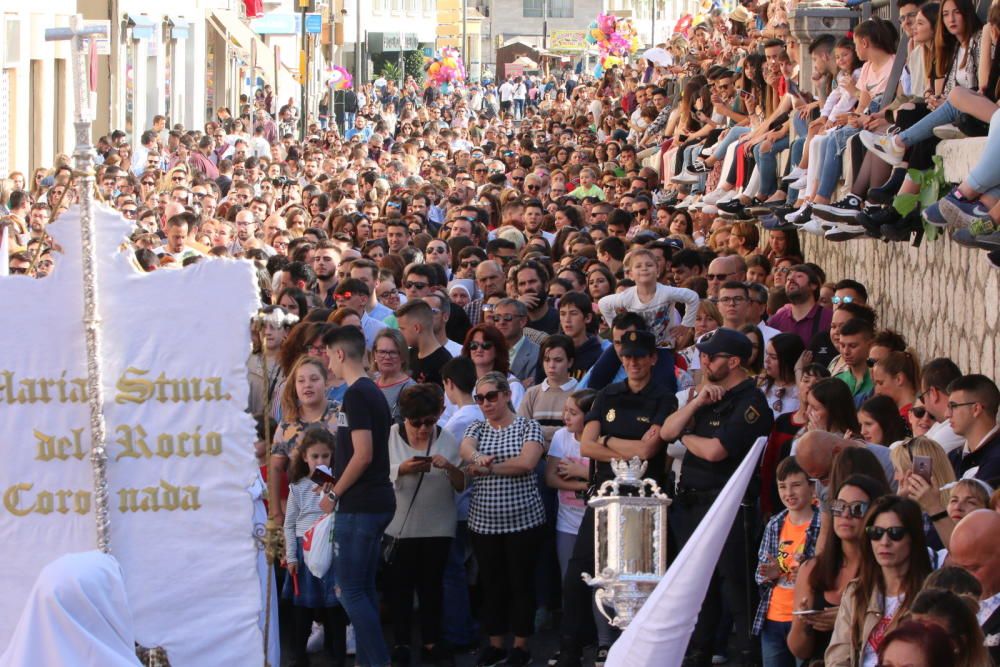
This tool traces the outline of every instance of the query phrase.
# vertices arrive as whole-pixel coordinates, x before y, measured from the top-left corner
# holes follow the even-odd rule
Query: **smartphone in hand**
[[[931,460],[929,456],[925,456],[915,455],[913,458],[913,472],[924,479],[929,483],[931,482]]]
[[[310,476],[310,480],[320,486],[327,484],[332,484],[336,482],[336,478],[332,475],[332,471],[326,466],[317,466],[317,467]]]

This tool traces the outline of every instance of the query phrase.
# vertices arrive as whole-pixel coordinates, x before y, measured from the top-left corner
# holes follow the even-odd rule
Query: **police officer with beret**
[[[599,392],[586,419],[581,439],[581,454],[590,459],[591,497],[604,481],[615,479],[610,463],[613,458],[627,460],[637,457],[648,462],[646,477],[654,479],[663,487],[666,479],[668,459],[659,431],[664,420],[677,409],[677,399],[670,389],[654,382],[652,372],[657,360],[656,337],[649,331],[628,331],[622,335],[620,355],[626,375],[626,381],[609,385]],[[594,515],[592,507],[587,506],[564,580],[563,621],[561,632],[559,666],[564,667],[579,667],[583,645],[587,638],[591,617],[604,626],[598,632],[598,661],[602,660],[613,639],[612,630],[603,618],[595,615],[591,589],[581,580],[581,572],[594,573]]]
[[[686,405],[667,418],[660,432],[662,439],[669,442],[679,439],[687,450],[684,455],[676,497],[670,512],[671,527],[679,549],[686,544],[724,486],[759,437],[769,435],[773,424],[773,415],[762,392],[743,367],[752,355],[752,343],[743,333],[729,328],[721,328],[702,336],[696,344],[706,384],[702,386]],[[725,543],[688,649],[685,665],[698,667],[710,665],[714,638],[722,615],[722,599],[734,619],[737,649],[742,654],[743,664],[756,664],[754,647],[749,634],[754,588],[751,577],[750,544],[756,537],[758,523],[752,503],[745,501]],[[755,485],[751,483],[747,498],[752,497]]]

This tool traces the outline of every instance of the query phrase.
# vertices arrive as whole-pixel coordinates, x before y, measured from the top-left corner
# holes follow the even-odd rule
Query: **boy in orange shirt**
[[[759,561],[756,577],[761,599],[753,624],[753,633],[761,637],[763,667],[795,667],[796,661],[787,646],[786,639],[791,627],[794,604],[793,596],[795,579],[800,563],[814,555],[820,531],[820,511],[813,503],[813,488],[808,476],[791,456],[779,463],[776,473],[780,500],[786,509],[772,517],[767,525],[759,551]]]

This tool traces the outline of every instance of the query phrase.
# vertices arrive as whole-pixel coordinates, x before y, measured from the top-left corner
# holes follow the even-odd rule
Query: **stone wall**
[[[1000,271],[990,265],[983,251],[966,249],[941,236],[934,242],[923,241],[919,248],[900,243],[886,243],[869,239],[858,239],[843,243],[833,243],[812,235],[803,235],[803,248],[807,261],[815,262],[825,270],[829,281],[851,278],[862,282],[869,289],[871,304],[879,315],[879,326],[898,330],[916,350],[923,361],[939,356],[950,356],[964,372],[978,372],[1000,380]]]

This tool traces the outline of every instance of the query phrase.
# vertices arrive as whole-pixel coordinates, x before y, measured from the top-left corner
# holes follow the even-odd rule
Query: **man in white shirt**
[[[426,295],[423,299],[431,307],[433,315],[433,327],[434,335],[444,348],[454,357],[460,356],[462,351],[462,345],[447,338],[446,326],[450,316],[451,303],[446,294],[439,289]]]
[[[936,422],[925,435],[939,444],[947,453],[964,445],[965,438],[955,433],[948,417],[948,407],[949,395],[946,389],[950,383],[962,376],[961,370],[950,358],[940,357],[928,361],[921,370],[921,392],[918,397]]]
[[[500,108],[501,114],[505,114],[510,113],[514,96],[515,87],[509,78],[499,87]]]

